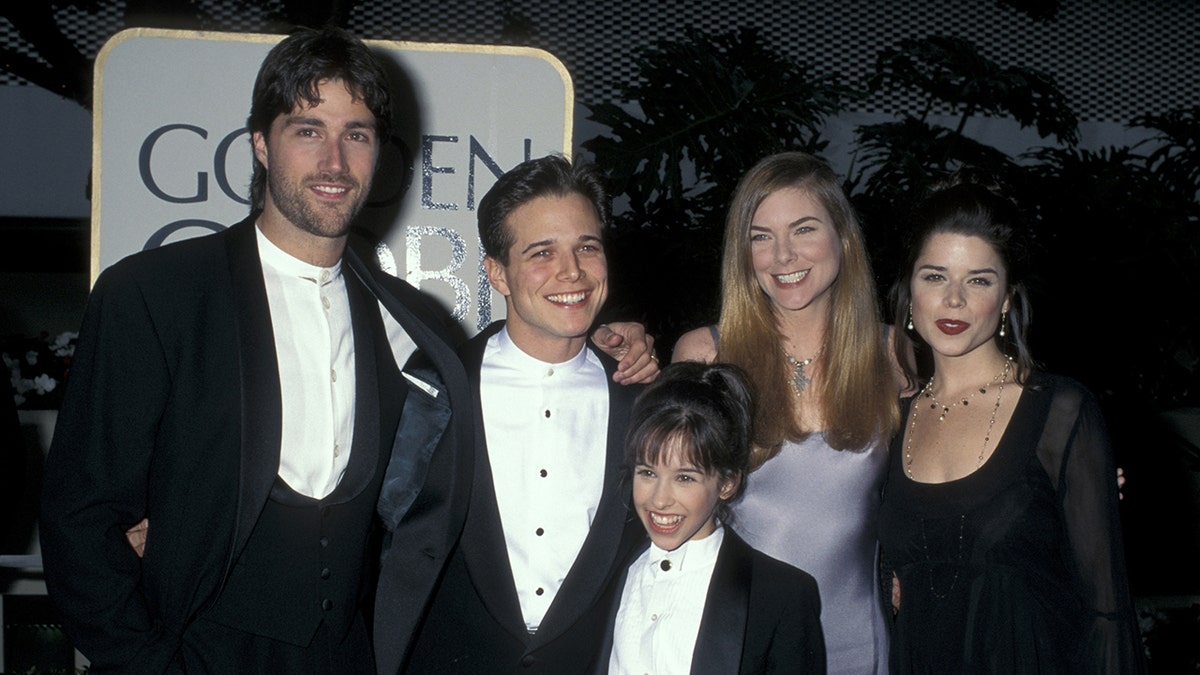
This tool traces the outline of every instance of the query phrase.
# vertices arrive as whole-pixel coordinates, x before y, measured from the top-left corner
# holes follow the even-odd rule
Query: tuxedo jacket
[[[602,596],[627,554],[645,534],[629,509],[628,482],[623,480],[623,444],[630,408],[641,387],[613,384],[616,362],[593,348],[605,366],[609,392],[606,463],[601,501],[582,548],[535,634],[527,630],[514,584],[494,488],[479,401],[479,377],[486,341],[500,330],[504,322],[496,322],[459,350],[475,395],[476,439],[475,469],[467,523],[420,633],[408,670],[413,673],[546,673],[558,675],[587,671],[603,636],[603,613],[596,611]]]
[[[753,549],[727,525],[710,583],[693,653],[691,675],[817,674],[826,673],[826,654],[820,617],[820,601],[816,581],[811,575]],[[607,616],[605,636],[594,673],[606,673],[613,644],[615,621],[628,573],[627,569],[615,579],[605,601]],[[632,553],[628,562],[636,560],[644,546]]]
[[[89,299],[65,397],[46,466],[41,521],[41,539],[47,585],[73,642],[92,661],[92,672],[164,672],[177,660],[182,636],[190,624],[216,601],[268,498],[279,467],[282,402],[272,326],[252,216],[223,232],[132,255],[102,273]],[[376,315],[380,301],[419,347],[404,378],[392,367],[389,383],[363,367],[356,328],[356,412],[354,452],[369,453],[350,460],[370,463],[363,479],[374,485],[386,465],[379,511],[393,531],[391,560],[406,559],[412,567],[404,598],[395,598],[391,611],[407,614],[396,622],[414,626],[465,518],[465,499],[456,489],[469,483],[471,440],[470,415],[454,416],[451,410],[470,405],[465,373],[442,332],[436,312],[414,288],[367,265],[350,249],[342,260],[348,288],[367,289]],[[379,413],[381,392],[409,387],[399,425],[388,428]],[[137,558],[122,533],[145,516],[152,522],[143,559]],[[343,538],[367,548],[370,527]]]

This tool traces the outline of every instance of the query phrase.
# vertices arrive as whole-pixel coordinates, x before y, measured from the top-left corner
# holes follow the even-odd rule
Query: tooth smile
[[[794,273],[783,275],[774,275],[776,280],[780,283],[787,284],[795,283],[806,277],[810,270],[802,270]]]
[[[313,189],[320,192],[328,194],[339,194],[347,192],[347,188],[343,187],[328,186],[322,185],[314,185]]]
[[[575,304],[583,301],[587,296],[586,292],[580,291],[580,292],[557,294],[547,296],[547,299],[552,302],[564,304]]]
[[[678,515],[666,515],[654,513],[649,513],[650,516],[654,524],[665,527],[669,527],[678,523],[682,520],[682,516]]]

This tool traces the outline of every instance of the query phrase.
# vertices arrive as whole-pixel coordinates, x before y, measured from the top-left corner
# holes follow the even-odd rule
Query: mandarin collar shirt
[[[666,551],[652,544],[630,565],[615,622],[613,643],[608,672],[612,674],[685,675],[691,671],[692,658],[707,599],[709,585],[724,536],[724,527],[719,525],[712,534],[702,539],[689,540],[673,551]]]
[[[505,328],[487,340],[480,373],[480,396],[488,456],[513,580],[528,631],[536,631],[582,548],[599,505],[605,476],[609,403],[607,376],[599,359],[587,347],[566,363],[549,364],[524,353],[513,343]]]
[[[311,265],[288,254],[274,244],[256,227],[257,240],[273,331],[282,400],[281,448],[278,474],[295,492],[317,499],[325,498],[337,487],[348,465],[353,432],[355,384],[354,340],[347,292],[341,261],[327,268]]]

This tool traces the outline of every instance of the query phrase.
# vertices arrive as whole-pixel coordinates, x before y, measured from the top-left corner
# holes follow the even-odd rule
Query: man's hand
[[[656,379],[660,371],[658,359],[653,350],[654,338],[646,333],[643,325],[635,322],[619,322],[600,326],[591,336],[593,343],[603,351],[619,361],[617,372],[613,376],[614,382],[621,384],[650,383]]]
[[[144,518],[141,521],[126,531],[125,535],[128,542],[136,554],[140,559],[144,554],[144,548],[147,540],[149,524],[148,519]]]

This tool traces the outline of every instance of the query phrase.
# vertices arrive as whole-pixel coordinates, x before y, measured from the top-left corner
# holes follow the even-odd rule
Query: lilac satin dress
[[[734,506],[734,525],[751,547],[806,571],[817,579],[822,606],[821,616],[830,674],[884,674],[888,672],[888,633],[878,579],[877,526],[882,488],[888,465],[888,449],[882,442],[860,452],[833,450],[818,432],[799,443],[785,442],[780,454],[750,475],[744,500]]]

